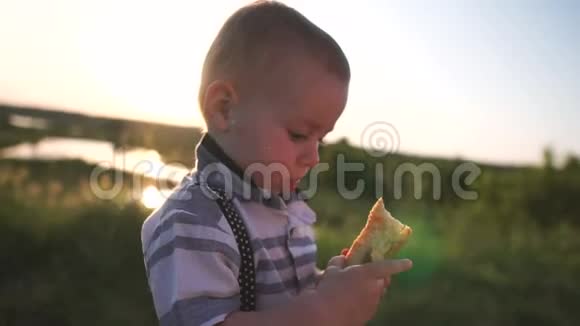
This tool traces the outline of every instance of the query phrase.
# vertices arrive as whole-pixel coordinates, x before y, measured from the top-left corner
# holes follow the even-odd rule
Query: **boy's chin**
[[[273,194],[277,194],[281,195],[285,194],[289,194],[295,191],[298,186],[300,179],[290,180],[283,180],[279,177],[273,176],[270,184],[269,184],[260,178],[255,178],[254,183],[259,187]]]
[[[261,183],[257,182],[257,185],[264,190],[272,194],[274,194],[282,196],[287,196],[294,192],[296,189],[298,185],[299,181],[274,182],[274,179],[270,187],[264,187]]]

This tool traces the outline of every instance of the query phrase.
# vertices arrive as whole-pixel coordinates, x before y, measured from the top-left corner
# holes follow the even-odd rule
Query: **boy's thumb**
[[[385,277],[403,272],[412,268],[412,261],[408,259],[395,259],[393,260],[386,260],[374,262],[370,263],[365,266],[372,275],[377,278],[385,278]]]

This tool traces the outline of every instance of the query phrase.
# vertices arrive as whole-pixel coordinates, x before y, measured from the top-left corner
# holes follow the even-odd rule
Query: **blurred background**
[[[309,203],[317,212],[318,261],[321,268],[356,236],[380,190],[394,215],[414,228],[414,235],[400,255],[414,259],[414,270],[396,277],[372,325],[403,323],[407,325],[575,325],[580,318],[580,236],[580,2],[562,1],[286,1],[331,34],[341,45],[350,61],[353,76],[347,109],[321,150],[321,160],[332,168],[319,176],[319,189]],[[194,166],[194,148],[204,127],[196,100],[202,62],[210,43],[225,19],[246,1],[194,2],[190,1],[0,0],[0,267],[0,325],[156,325],[156,319],[147,286],[140,244],[140,227],[145,217],[163,202],[165,194]],[[365,181],[365,190],[357,200],[345,200],[337,189],[337,156],[344,155],[346,161],[364,163],[364,171],[346,173],[346,188],[354,189],[358,180]],[[465,162],[473,163],[482,171],[473,183],[461,175],[460,185],[478,194],[474,200],[461,199],[453,185],[453,173]],[[428,174],[402,176],[401,197],[396,193],[397,168],[408,163],[434,165],[441,177],[441,186]],[[366,138],[375,122],[387,122],[371,139]],[[383,150],[383,156],[368,152],[369,147]]]

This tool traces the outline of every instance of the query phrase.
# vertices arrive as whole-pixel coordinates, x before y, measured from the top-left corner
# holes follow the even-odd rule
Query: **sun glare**
[[[142,191],[141,201],[144,206],[150,209],[155,209],[161,206],[165,201],[168,195],[167,191],[161,191],[154,186],[148,186]]]
[[[133,0],[119,2],[96,3],[83,11],[84,20],[80,22],[77,43],[80,51],[79,58],[94,83],[93,87],[113,102],[115,107],[123,108],[126,114],[136,115],[140,119],[187,125],[202,125],[203,119],[197,108],[197,99],[196,95],[205,51],[211,43],[212,37],[218,30],[220,20],[199,16],[208,9],[193,2],[185,2],[167,6]],[[134,14],[135,8],[139,8],[139,14]],[[215,8],[210,6],[209,13]],[[106,25],[102,22],[106,16]]]

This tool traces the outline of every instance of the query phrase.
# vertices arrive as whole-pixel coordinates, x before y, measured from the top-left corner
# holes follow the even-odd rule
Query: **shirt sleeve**
[[[223,321],[229,313],[239,310],[240,305],[239,288],[237,277],[241,260],[234,237],[226,231],[230,227],[224,228],[211,219],[206,221],[195,214],[180,210],[175,210],[163,217],[163,222],[157,224],[151,235],[142,234],[145,262],[149,286],[152,293],[156,312],[161,326],[213,325]]]

